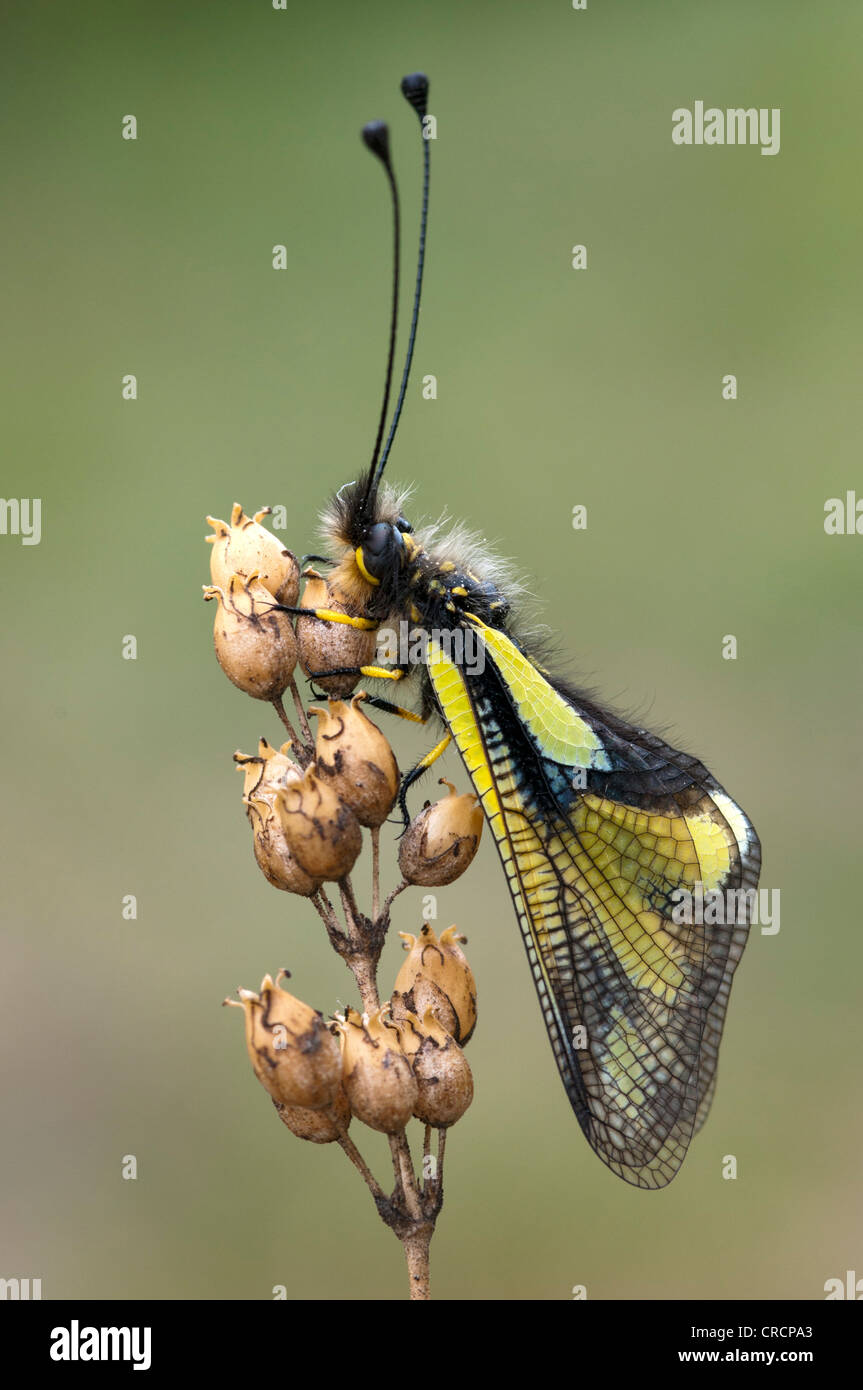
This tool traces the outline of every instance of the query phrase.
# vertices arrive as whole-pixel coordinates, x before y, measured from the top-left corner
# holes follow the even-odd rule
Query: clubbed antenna
[[[369,496],[374,497],[389,456],[402,410],[413,357],[417,328],[422,286],[427,231],[430,169],[429,140],[425,138],[423,125],[427,110],[429,83],[427,76],[422,73],[412,73],[401,80],[401,92],[417,113],[423,133],[423,186],[417,270],[412,315],[405,362],[396,407],[384,449],[371,480]]]
[[[382,163],[387,177],[392,199],[393,223],[393,282],[388,357],[382,407],[369,470],[369,479],[373,476],[384,432],[391,391],[397,326],[400,279],[400,209],[397,185],[391,160],[388,127],[384,121],[372,121],[364,126],[361,133],[365,145]]]

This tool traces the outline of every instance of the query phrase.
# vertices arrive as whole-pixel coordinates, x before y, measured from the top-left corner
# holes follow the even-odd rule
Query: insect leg
[[[452,740],[452,735],[448,733],[402,778],[399,790],[398,802],[406,829],[411,819],[407,809],[406,799],[409,788],[440,758]]]
[[[429,714],[420,714],[406,709],[382,698],[366,695],[365,703],[377,709],[397,716],[403,719],[421,724],[425,724],[429,718]]]
[[[323,608],[318,609],[275,604],[271,606],[274,611],[281,611],[297,616],[313,617],[323,621],[342,624],[365,631],[373,631],[380,625],[371,619],[356,617]]]
[[[371,679],[385,679],[395,681],[403,679],[408,673],[408,667],[385,668],[371,665],[364,666],[335,668],[307,673],[310,680],[339,675],[362,676]]]

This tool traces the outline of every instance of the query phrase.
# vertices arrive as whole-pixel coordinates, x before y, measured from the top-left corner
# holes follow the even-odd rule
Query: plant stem
[[[383,1200],[385,1195],[352,1140],[345,1134],[338,1139],[338,1141],[343,1150],[364,1178],[374,1198]]]
[[[444,1157],[447,1129],[443,1128],[439,1130],[438,1139],[437,1170],[435,1180],[436,1191],[439,1197],[442,1190]]]
[[[421,1215],[421,1207],[414,1174],[412,1157],[405,1133],[404,1131],[398,1134],[389,1136],[391,1149],[401,1177],[401,1185],[404,1193],[405,1205],[412,1219],[417,1222]]]
[[[276,697],[271,703],[288,734],[291,741],[297,746],[295,751],[299,754],[302,747],[296,731],[292,725],[285,710],[283,701],[281,697]]]
[[[438,1165],[434,1181],[425,1181],[426,1162],[419,1184],[405,1130],[388,1138],[393,1163],[394,1189],[391,1198],[381,1188],[353,1141],[345,1132],[338,1137],[339,1146],[364,1179],[383,1221],[394,1231],[403,1246],[408,1269],[411,1300],[421,1301],[430,1299],[429,1247],[440,1205],[440,1168],[443,1154],[444,1130],[439,1134]],[[409,885],[403,880],[387,895],[381,908],[380,879],[380,828],[371,828],[372,854],[372,890],[371,919],[360,912],[349,876],[337,883],[345,926],[344,931],[332,902],[322,887],[309,899],[325,925],[332,947],[345,961],[354,976],[365,1013],[371,1014],[380,1007],[376,973],[386,922],[393,900]],[[305,769],[314,757],[314,745],[306,714],[294,680],[290,685],[304,739],[299,739],[280,698],[271,701],[295,748],[296,759]],[[426,1127],[423,1157],[428,1158],[431,1147],[431,1131]]]
[[[345,876],[338,884],[342,905],[352,938],[356,941],[360,940],[359,911],[349,876]]]
[[[372,921],[377,921],[379,915],[380,893],[380,826],[371,828],[372,860]]]
[[[415,1301],[430,1299],[429,1267],[429,1247],[434,1228],[430,1223],[417,1228],[403,1240],[408,1269],[410,1288],[410,1300]]]
[[[294,701],[300,725],[305,739],[310,748],[313,748],[315,741],[313,737],[296,683],[295,679],[292,676],[289,685]]]
[[[354,956],[347,961],[353,974],[362,999],[364,1011],[368,1013],[373,1013],[379,1008],[380,1002],[377,988],[375,967],[366,956]]]
[[[385,918],[388,914],[392,904],[396,897],[403,891],[410,886],[406,880],[402,880],[387,896],[384,901],[382,914]]]
[[[431,1155],[431,1140],[432,1130],[430,1125],[426,1124],[424,1128],[422,1176],[423,1180],[421,1189],[424,1197],[431,1188],[432,1182],[428,1161]]]
[[[351,948],[349,952],[341,952],[353,974],[362,999],[364,1011],[370,1014],[379,1008],[379,998],[376,977],[377,957],[373,957],[363,946],[364,939],[359,922],[359,913],[350,879],[346,876],[338,885],[344,915]]]

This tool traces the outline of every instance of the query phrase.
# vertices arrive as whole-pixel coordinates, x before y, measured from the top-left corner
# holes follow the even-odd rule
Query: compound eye
[[[391,527],[385,523],[378,523],[370,528],[363,540],[363,550],[365,555],[373,557],[382,555],[388,550],[391,544]]]
[[[370,528],[364,539],[357,556],[362,558],[362,565],[370,577],[379,581],[391,566],[393,554],[395,534],[393,529],[388,523],[378,523]]]

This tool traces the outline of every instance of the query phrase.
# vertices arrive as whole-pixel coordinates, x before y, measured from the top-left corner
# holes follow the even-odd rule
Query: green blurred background
[[[416,121],[397,92],[403,72],[427,69],[436,117],[430,247],[419,348],[392,476],[415,485],[413,520],[450,508],[519,560],[581,678],[699,754],[752,816],[764,844],[764,885],[781,891],[781,933],[752,937],[733,991],[714,1110],[675,1183],[659,1194],[629,1189],[593,1157],[568,1108],[546,1041],[510,903],[490,839],[469,876],[439,894],[440,920],[465,929],[480,991],[480,1026],[470,1050],[477,1100],[449,1140],[446,1203],[432,1249],[434,1293],[451,1298],[567,1299],[577,1283],[593,1298],[820,1298],[825,1279],[863,1268],[860,1228],[859,611],[860,539],[824,535],[823,502],[859,486],[860,12],[856,3],[611,4],[422,3],[221,4],[15,4],[4,9],[4,495],[43,498],[42,544],[2,536],[4,798],[2,1276],[41,1277],[44,1297],[268,1298],[283,1283],[290,1297],[403,1298],[402,1255],[340,1151],[297,1142],[280,1126],[246,1062],[239,1017],[218,1007],[225,994],[287,964],[297,992],[327,1012],[354,997],[311,909],[269,888],[253,863],[231,752],[280,733],[273,716],[227,683],[212,656],[204,516],[283,502],[292,516],[286,544],[313,550],[320,503],[368,460],[383,366],[391,236],[382,175],[357,138],[365,119],[389,118],[405,205],[407,263],[412,263],[420,171]],[[694,103],[782,108],[781,153],[672,146],[671,111]],[[418,896],[399,900],[393,932],[418,926]],[[380,972],[387,988],[402,959],[394,938]],[[588,271],[569,268],[574,243],[588,244]],[[724,373],[738,374],[739,400],[721,401]],[[139,400],[121,401],[123,374],[138,375]],[[355,1134],[385,1178],[382,1145]],[[288,245],[288,270],[270,269],[273,244]],[[571,530],[573,504],[588,506],[588,531]],[[738,636],[739,660],[720,659],[724,634]],[[138,117],[137,143],[120,139],[124,114]],[[438,400],[421,399],[423,374],[438,375]],[[138,661],[120,658],[124,633],[138,637]],[[138,1181],[121,1180],[124,1154],[137,1155]],[[738,1180],[721,1179],[724,1154],[738,1156]],[[138,895],[138,920],[120,914],[127,893]],[[394,729],[403,762],[418,745]]]

